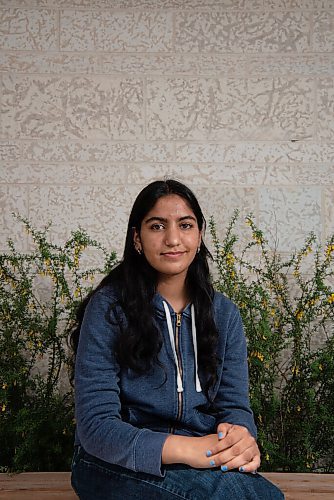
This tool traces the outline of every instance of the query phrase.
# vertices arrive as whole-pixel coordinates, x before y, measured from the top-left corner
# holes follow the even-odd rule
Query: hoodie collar
[[[164,301],[167,305],[169,310],[172,317],[173,318],[175,317],[176,313],[173,308],[163,296],[158,292],[157,291],[153,297],[153,301],[154,308],[156,313],[159,317],[164,318],[166,317],[165,311],[163,303]],[[191,318],[191,303],[189,303],[182,312],[182,316],[187,318]]]

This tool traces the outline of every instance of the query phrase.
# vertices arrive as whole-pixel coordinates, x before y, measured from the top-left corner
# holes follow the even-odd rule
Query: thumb
[[[234,424],[226,423],[220,423],[217,427],[218,438],[219,440],[224,438],[229,432],[232,429],[233,425]]]

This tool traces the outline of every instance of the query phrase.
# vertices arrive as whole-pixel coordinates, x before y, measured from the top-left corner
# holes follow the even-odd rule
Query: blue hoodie
[[[218,369],[218,379],[211,393],[214,397],[214,407],[210,404],[201,386],[201,378],[198,373],[196,331],[194,308],[190,303],[181,314],[176,314],[173,309],[159,293],[155,294],[153,301],[156,323],[162,334],[163,344],[158,357],[163,367],[156,365],[146,374],[139,375],[129,368],[121,368],[116,360],[115,345],[120,331],[117,322],[126,320],[120,306],[116,306],[117,315],[113,306],[118,300],[116,291],[109,285],[97,291],[89,301],[82,324],[75,366],[75,391],[76,425],[75,445],[82,445],[87,452],[109,463],[116,464],[135,471],[161,476],[165,474],[161,459],[164,442],[170,433],[188,436],[201,436],[216,432],[218,423],[227,422],[244,426],[256,437],[256,429],[248,397],[248,375],[246,343],[239,311],[233,303],[220,293],[215,292],[213,303],[215,320],[219,333],[218,356],[221,360]]]

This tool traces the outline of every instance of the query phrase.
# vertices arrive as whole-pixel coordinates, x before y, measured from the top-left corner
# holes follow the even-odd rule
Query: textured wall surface
[[[312,230],[324,241],[334,228],[334,0],[0,0],[0,67],[1,89],[0,155],[1,161],[0,192],[0,248],[5,250],[7,237],[12,235],[20,250],[28,250],[30,243],[21,226],[12,219],[12,210],[28,217],[38,228],[53,220],[52,238],[60,242],[79,224],[107,246],[121,252],[128,213],[135,195],[148,181],[168,175],[188,183],[198,195],[207,216],[215,214],[219,227],[224,228],[233,210],[238,207],[243,214],[253,211],[261,228],[278,240],[278,250],[288,252],[303,241],[305,234]]]

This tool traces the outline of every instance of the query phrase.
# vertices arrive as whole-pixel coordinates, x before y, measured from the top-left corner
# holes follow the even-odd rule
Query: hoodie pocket
[[[167,428],[168,430],[168,422],[159,416],[153,414],[139,409],[134,407],[126,407],[125,413],[127,416],[126,421],[132,425],[138,428],[147,428],[152,430],[159,431],[162,429]]]

